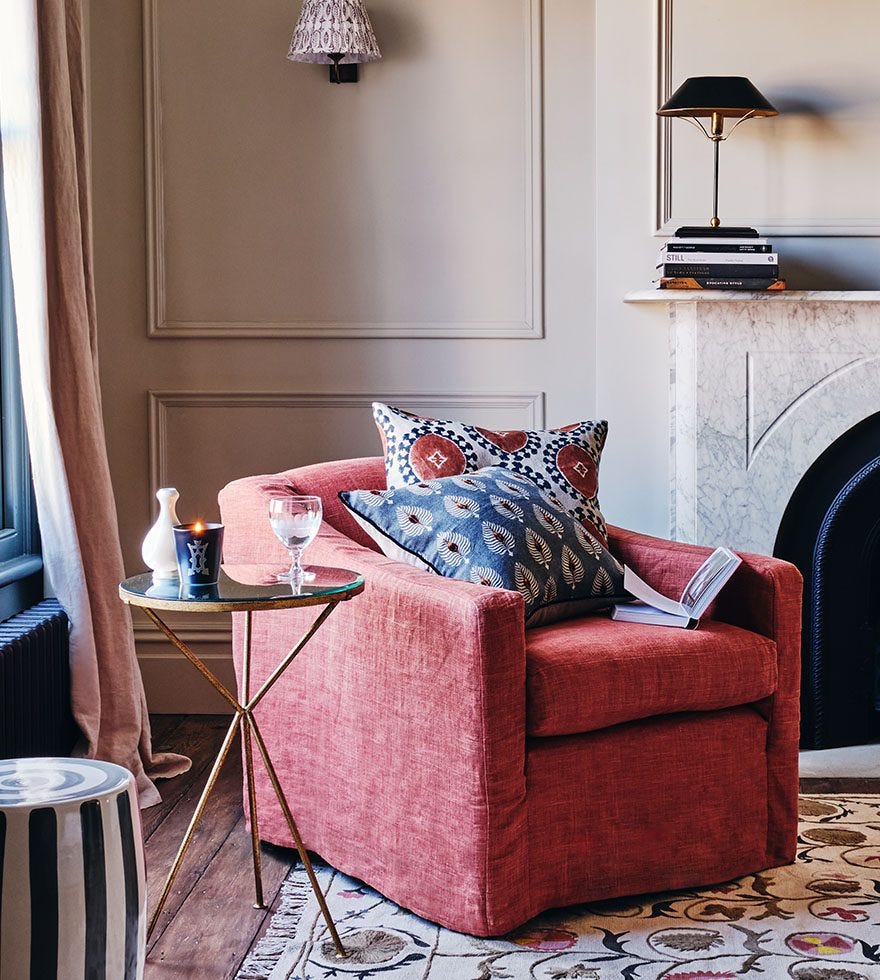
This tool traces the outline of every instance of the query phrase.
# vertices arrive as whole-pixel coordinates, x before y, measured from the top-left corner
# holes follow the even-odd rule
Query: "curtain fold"
[[[104,436],[97,354],[86,121],[82,0],[2,0],[0,7],[0,127],[13,285],[22,371],[22,389],[46,573],[54,592],[71,619],[72,709],[85,738],[84,754],[122,764],[135,774],[143,807],[160,801],[152,779],[186,772],[190,760],[173,754],[153,755],[147,709],[128,610],[118,598],[117,587],[124,575],[117,520]]]

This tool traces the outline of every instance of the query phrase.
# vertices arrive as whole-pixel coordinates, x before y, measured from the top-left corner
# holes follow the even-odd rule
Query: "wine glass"
[[[322,518],[322,502],[319,496],[287,496],[269,499],[269,514],[270,524],[275,535],[289,551],[291,563],[290,571],[278,576],[279,581],[290,582],[294,595],[299,592],[304,581],[311,576],[303,569],[301,561],[303,551],[312,541],[319,530]]]

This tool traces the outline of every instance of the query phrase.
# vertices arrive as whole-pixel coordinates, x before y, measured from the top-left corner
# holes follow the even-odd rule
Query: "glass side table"
[[[147,616],[233,708],[234,715],[173,863],[149,923],[147,935],[152,933],[232,744],[237,730],[241,729],[248,798],[256,898],[255,907],[264,909],[258,824],[255,793],[252,742],[256,745],[318,902],[339,957],[346,955],[253,713],[255,709],[341,601],[351,599],[364,591],[364,580],[358,573],[343,569],[309,566],[312,576],[294,595],[289,584],[274,581],[278,570],[275,566],[225,565],[216,586],[205,586],[190,590],[176,582],[154,584],[151,572],[131,577],[119,584],[119,596],[125,603],[142,608]],[[180,613],[243,612],[245,616],[243,661],[240,681],[241,699],[233,695],[171,627],[160,618],[157,611]],[[304,635],[278,664],[255,693],[250,692],[252,617],[258,611],[297,608],[308,606],[324,607]]]

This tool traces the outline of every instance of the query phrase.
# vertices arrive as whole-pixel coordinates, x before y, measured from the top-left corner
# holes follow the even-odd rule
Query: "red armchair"
[[[323,464],[233,482],[220,493],[228,563],[285,563],[286,554],[268,528],[267,497],[280,492],[320,494],[326,519],[306,561],[358,570],[366,576],[366,593],[338,608],[256,713],[307,846],[340,870],[361,879],[401,905],[446,927],[477,935],[500,935],[548,908],[616,896],[715,883],[794,860],[796,839],[801,579],[794,565],[749,554],[698,631],[619,624],[599,615],[525,631],[521,596],[435,576],[383,557],[341,505],[337,491],[385,486],[380,457]],[[709,551],[611,528],[611,550],[660,590],[676,595]],[[310,610],[264,613],[254,619],[254,674],[265,677],[314,616]],[[281,812],[258,765],[261,837],[276,844],[291,845]],[[241,654],[241,623],[235,624],[235,658]]]

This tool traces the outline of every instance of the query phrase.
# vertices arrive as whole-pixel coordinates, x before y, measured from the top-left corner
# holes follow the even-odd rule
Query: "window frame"
[[[43,569],[23,405],[5,202],[2,190],[2,154],[0,154],[0,622],[40,601],[43,597]]]

